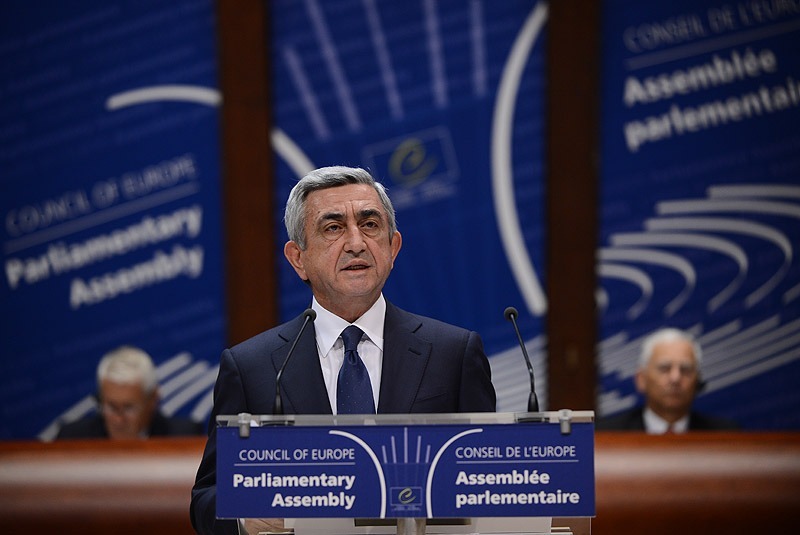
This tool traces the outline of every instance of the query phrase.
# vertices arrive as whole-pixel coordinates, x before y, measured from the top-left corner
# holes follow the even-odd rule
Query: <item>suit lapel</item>
[[[320,365],[316,342],[314,324],[307,326],[296,346],[290,361],[284,370],[281,380],[281,390],[285,405],[285,412],[297,414],[332,414],[325,384]],[[289,322],[281,332],[280,336],[286,343],[273,352],[271,356],[276,375],[285,360],[295,336],[302,325],[302,316],[297,320]]]
[[[387,301],[387,306],[384,330],[384,348],[378,409],[378,413],[403,413],[410,412],[421,382],[431,351],[431,343],[419,338],[415,333],[422,324],[417,318],[400,310]]]

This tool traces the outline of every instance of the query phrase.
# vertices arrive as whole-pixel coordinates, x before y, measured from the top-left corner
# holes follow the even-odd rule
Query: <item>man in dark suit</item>
[[[97,383],[99,400],[99,410],[97,414],[66,424],[58,431],[57,440],[64,439],[102,438],[111,439],[135,439],[156,436],[198,435],[202,433],[202,428],[198,423],[185,419],[167,417],[158,409],[159,399],[157,378],[154,365],[149,355],[141,349],[130,346],[123,346],[104,355],[97,367]]]
[[[656,331],[644,340],[640,357],[639,367],[634,378],[637,391],[644,397],[645,405],[623,413],[599,420],[596,426],[597,430],[612,430],[645,431],[650,434],[681,433],[700,430],[728,430],[737,428],[736,423],[725,419],[705,415],[692,410],[693,401],[702,384],[699,371],[702,360],[702,350],[691,334],[677,329],[668,328]]]
[[[496,396],[491,383],[490,369],[479,334],[398,309],[384,298],[382,291],[403,241],[396,227],[394,209],[383,187],[361,168],[329,167],[310,172],[293,188],[286,205],[285,222],[290,240],[285,245],[284,254],[296,272],[311,288],[316,319],[301,335],[291,361],[281,377],[281,400],[286,414],[339,414],[353,411],[347,405],[352,393],[343,389],[345,368],[356,365],[367,392],[363,401],[368,408],[355,412],[426,413],[495,411]],[[223,351],[215,392],[209,436],[192,493],[191,518],[195,530],[200,534],[236,533],[240,526],[250,534],[282,527],[282,520],[237,521],[215,519],[216,481],[215,416],[222,414],[272,414],[276,390],[275,379],[304,320],[301,316]],[[347,333],[353,326],[358,327],[357,352],[348,349]]]

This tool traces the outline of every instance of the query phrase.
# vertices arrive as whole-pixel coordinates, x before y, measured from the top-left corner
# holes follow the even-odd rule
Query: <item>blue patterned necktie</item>
[[[352,325],[343,330],[341,335],[344,345],[344,359],[338,375],[337,396],[337,414],[375,414],[375,409],[370,379],[366,367],[357,351],[357,346],[363,335],[363,331],[356,326]]]

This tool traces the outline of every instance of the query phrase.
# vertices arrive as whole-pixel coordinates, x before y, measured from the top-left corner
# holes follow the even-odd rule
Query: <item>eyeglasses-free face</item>
[[[636,388],[644,395],[647,405],[655,412],[666,419],[673,420],[681,417],[689,413],[697,390],[699,375],[697,364],[692,345],[688,340],[672,340],[661,342],[655,345],[648,364],[636,373]]]

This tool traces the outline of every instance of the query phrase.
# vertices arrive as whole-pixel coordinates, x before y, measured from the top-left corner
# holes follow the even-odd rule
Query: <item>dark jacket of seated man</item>
[[[596,430],[623,431],[647,431],[644,414],[645,410],[644,406],[638,408],[605,418],[599,419],[596,425]],[[723,418],[716,417],[693,411],[688,415],[687,427],[685,431],[718,431],[735,430],[739,429],[738,424],[734,421]]]
[[[169,417],[164,416],[160,411],[153,416],[149,428],[142,434],[142,438],[151,437],[204,435],[204,425],[188,419]],[[102,438],[106,439],[110,438],[103,418],[101,414],[97,414],[63,425],[56,436],[56,440],[69,439]]]

